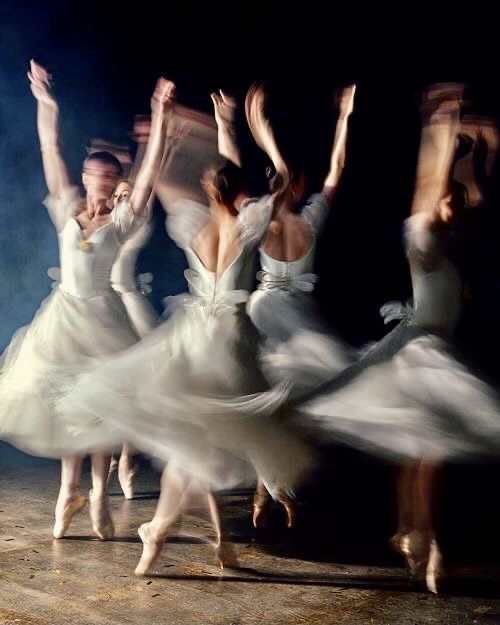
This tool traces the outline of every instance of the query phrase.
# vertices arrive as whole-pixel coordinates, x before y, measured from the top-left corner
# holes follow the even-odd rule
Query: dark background
[[[131,129],[134,113],[148,113],[150,95],[159,74],[177,82],[179,103],[211,113],[210,92],[221,87],[242,98],[252,80],[266,78],[275,85],[277,120],[280,135],[303,156],[311,170],[321,173],[326,166],[333,119],[329,115],[330,89],[356,81],[359,89],[350,128],[347,165],[340,194],[323,233],[317,256],[318,288],[316,293],[324,312],[338,332],[357,346],[386,332],[377,311],[386,300],[407,298],[412,291],[401,241],[401,224],[410,209],[419,140],[418,94],[425,85],[438,81],[466,81],[480,112],[499,118],[499,9],[482,2],[469,3],[469,9],[438,3],[402,3],[400,10],[365,8],[362,3],[349,3],[349,8],[335,3],[249,3],[156,3],[76,2],[15,2],[8,0],[0,10],[0,350],[18,327],[29,322],[51,285],[46,270],[58,263],[57,236],[41,202],[46,193],[35,123],[35,105],[25,75],[32,57],[52,71],[60,107],[64,153],[76,182],[90,137],[122,141]],[[308,494],[315,512],[310,530],[327,537],[337,531],[350,536],[345,549],[369,543],[382,525],[387,536],[393,527],[392,513],[394,469],[353,452],[340,454]],[[473,296],[466,304],[458,338],[464,350],[492,379],[498,379],[499,327],[498,231],[499,188],[497,163],[486,192],[484,205],[472,213],[467,222],[468,250],[463,266]],[[498,556],[497,464],[447,468],[443,478],[447,487],[440,507],[449,542],[463,553],[479,550],[486,559]],[[138,270],[154,273],[152,301],[160,310],[163,297],[185,290],[183,255],[165,235],[161,207],[156,207],[153,239],[139,257]],[[243,134],[246,162],[253,170],[257,190],[262,190],[265,159]],[[11,450],[4,461],[27,462]]]
[[[242,98],[252,80],[266,78],[276,87],[275,116],[281,137],[306,159],[310,170],[320,174],[327,165],[333,119],[330,113],[330,89],[355,81],[358,85],[356,109],[351,122],[346,173],[338,200],[322,238],[316,267],[320,277],[317,295],[333,325],[356,345],[381,336],[384,331],[377,308],[388,299],[406,298],[410,293],[409,277],[400,239],[401,223],[409,212],[419,140],[418,94],[424,85],[437,81],[466,80],[481,111],[497,116],[499,108],[498,37],[498,9],[476,2],[469,10],[437,4],[415,3],[397,11],[335,4],[246,3],[139,3],[89,2],[5,2],[1,8],[0,45],[0,269],[3,279],[0,294],[0,348],[7,344],[14,329],[29,321],[51,284],[45,270],[58,264],[55,232],[40,202],[46,193],[35,125],[35,106],[25,74],[31,57],[51,70],[61,109],[61,130],[65,155],[75,182],[91,136],[123,141],[136,113],[148,113],[150,95],[159,74],[177,82],[179,102],[211,113],[210,92],[222,86]],[[480,228],[469,227],[478,243],[472,256],[474,288],[470,308],[484,308],[489,316],[498,298],[495,261],[498,185],[493,175],[484,208],[473,215]],[[159,308],[164,296],[184,290],[182,253],[165,237],[161,212],[157,207],[155,236],[139,258],[139,271],[153,271],[155,278],[152,298]],[[262,188],[265,159],[244,135],[246,163],[254,168],[257,192]]]

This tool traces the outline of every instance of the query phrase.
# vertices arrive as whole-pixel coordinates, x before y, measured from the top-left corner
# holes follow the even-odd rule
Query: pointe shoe
[[[254,496],[253,511],[252,521],[254,528],[259,529],[267,526],[272,502],[272,498],[268,491],[261,487],[259,487]]]
[[[426,585],[429,591],[435,594],[438,594],[438,583],[442,575],[442,555],[436,540],[433,538],[430,544],[428,561],[425,574]]]
[[[290,529],[294,527],[296,518],[296,503],[294,499],[287,494],[287,493],[280,489],[277,494],[276,498],[283,508],[286,514],[286,518],[287,528]]]
[[[103,497],[104,501],[101,504],[98,510],[96,503],[92,501],[93,495],[93,491],[92,488],[89,492],[89,511],[93,529],[101,541],[113,539],[114,533],[114,527],[112,519],[110,515],[107,500]]]
[[[409,532],[402,532],[398,533],[390,539],[391,546],[405,558],[407,565],[410,582],[415,583],[425,577],[426,569],[429,559],[429,539],[424,533],[417,530],[413,530]]]
[[[260,504],[254,503],[252,521],[254,528],[259,529],[266,527],[268,525],[271,503],[270,501]]]
[[[295,503],[291,499],[285,500],[279,500],[284,509],[286,514],[287,528],[290,529],[294,527],[296,518],[296,512]]]
[[[124,495],[126,499],[133,499],[134,493],[133,481],[136,474],[136,470],[134,467],[129,469],[129,465],[124,463],[120,462],[118,466],[118,479]]]
[[[217,565],[222,570],[226,568],[239,568],[239,563],[236,551],[233,544],[225,541],[221,541],[215,545],[215,557]]]
[[[150,573],[162,549],[165,539],[165,538],[159,540],[152,537],[149,531],[149,523],[143,523],[137,530],[143,544],[143,549],[140,560],[133,573],[137,576],[144,576]]]
[[[399,530],[389,539],[389,543],[392,549],[399,554],[404,556],[403,548],[402,545],[403,537],[409,533],[409,530]]]
[[[79,490],[77,492],[75,498],[66,506],[61,517],[56,519],[53,529],[53,534],[54,538],[59,539],[63,538],[75,514],[81,510],[85,505],[85,499]]]

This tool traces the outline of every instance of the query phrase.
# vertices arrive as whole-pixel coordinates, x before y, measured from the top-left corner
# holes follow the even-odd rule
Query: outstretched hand
[[[47,104],[55,104],[55,100],[51,91],[51,83],[52,77],[45,68],[38,64],[32,59],[30,62],[30,71],[28,71],[27,75],[30,81],[30,87],[35,98],[40,102]]]
[[[216,121],[219,126],[224,126],[231,125],[234,121],[236,110],[236,99],[226,94],[221,89],[218,93],[212,93],[211,96],[214,106],[214,112]]]
[[[155,89],[151,99],[151,108],[153,113],[163,114],[173,108],[175,101],[176,85],[171,81],[162,77],[157,80]]]

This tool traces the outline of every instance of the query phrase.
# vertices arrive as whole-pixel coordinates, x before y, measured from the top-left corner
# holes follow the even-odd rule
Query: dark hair
[[[117,175],[121,177],[123,174],[123,169],[122,165],[118,159],[111,153],[107,151],[99,151],[91,153],[84,161],[83,166],[84,170],[87,164],[92,161],[98,161],[105,164],[113,165],[117,171]]]
[[[227,206],[231,205],[243,188],[243,181],[241,169],[230,161],[226,161],[222,163],[214,163],[206,169],[203,175],[203,182],[210,185],[213,189],[213,198],[220,204]]]
[[[453,156],[453,164],[464,157],[471,152],[474,146],[474,140],[470,136],[463,133],[458,133],[456,140],[456,145],[455,152]]]
[[[283,189],[284,184],[282,175],[276,171],[275,167],[272,165],[266,168],[266,177],[268,181],[269,190],[273,193],[277,192]]]
[[[450,179],[448,185],[447,194],[451,194],[452,198],[452,204],[453,208],[457,210],[461,210],[466,209],[469,205],[469,195],[467,187],[463,184],[454,179]]]

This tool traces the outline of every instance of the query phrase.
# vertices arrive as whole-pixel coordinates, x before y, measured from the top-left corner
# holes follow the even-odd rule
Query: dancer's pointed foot
[[[280,488],[277,492],[276,497],[277,501],[280,503],[284,510],[286,515],[286,519],[287,527],[290,529],[294,527],[296,518],[296,502],[294,498],[289,495],[285,489]]]
[[[136,576],[144,576],[150,573],[161,551],[166,537],[157,538],[151,530],[151,523],[143,523],[137,530],[143,544],[143,551],[139,562],[134,571]]]
[[[429,539],[426,533],[417,530],[413,530],[408,532],[399,532],[390,539],[391,546],[405,558],[410,579],[412,583],[415,583],[424,577],[429,557]]]
[[[126,460],[120,459],[118,466],[118,479],[124,495],[126,499],[133,499],[134,495],[134,486],[133,482],[136,474],[136,468],[130,465],[128,459]]]
[[[262,483],[260,483],[254,495],[253,512],[252,522],[254,527],[258,529],[266,527],[268,523],[272,502],[272,497]]]
[[[94,532],[96,533],[100,540],[109,540],[113,538],[114,534],[114,525],[109,510],[107,495],[94,495],[92,488],[89,492],[89,511]]]
[[[425,579],[428,590],[433,593],[438,595],[438,585],[443,573],[442,554],[435,538],[432,538],[430,545],[428,563],[427,563]]]
[[[55,513],[55,523],[53,529],[53,534],[54,538],[59,539],[63,538],[73,518],[85,505],[85,500],[79,489],[77,489],[67,496],[59,495]]]
[[[295,502],[291,499],[281,500],[280,498],[280,503],[285,511],[286,517],[287,528],[291,529],[294,527],[296,518],[296,509]]]
[[[217,565],[221,570],[229,568],[239,568],[239,563],[236,551],[234,545],[231,543],[226,541],[222,541],[217,543],[215,547],[215,557]]]

